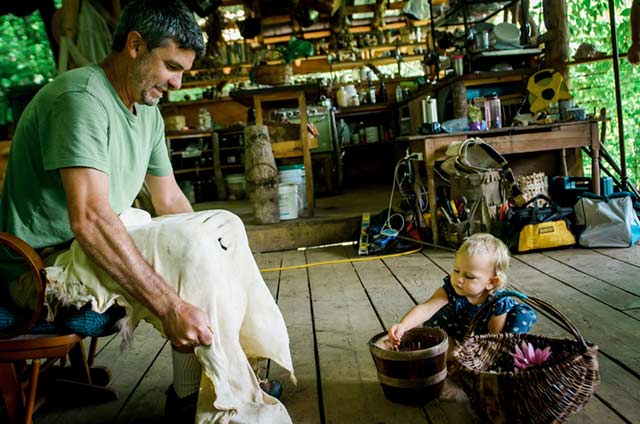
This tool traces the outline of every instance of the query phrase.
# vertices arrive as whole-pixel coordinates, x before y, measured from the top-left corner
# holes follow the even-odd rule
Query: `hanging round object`
[[[553,69],[549,68],[537,72],[530,77],[528,81],[527,88],[529,92],[529,99],[530,109],[533,114],[547,109],[550,103],[557,102],[560,100],[567,100],[572,98],[565,83],[561,74]]]

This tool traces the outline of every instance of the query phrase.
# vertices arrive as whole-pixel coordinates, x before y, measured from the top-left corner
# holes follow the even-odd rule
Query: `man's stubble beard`
[[[149,56],[142,58],[138,67],[133,71],[132,79],[135,89],[139,90],[139,103],[149,106],[156,106],[159,102],[161,97],[151,97],[150,92],[156,85],[152,84],[148,77],[151,75],[149,63],[150,63]],[[151,84],[148,87],[147,84]]]

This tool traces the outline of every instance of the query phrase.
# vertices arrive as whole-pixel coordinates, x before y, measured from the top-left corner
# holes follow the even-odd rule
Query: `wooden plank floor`
[[[479,421],[465,401],[433,401],[421,407],[402,406],[386,400],[377,381],[375,368],[367,347],[370,338],[398,320],[412,306],[428,297],[441,283],[454,260],[451,252],[432,249],[410,255],[359,262],[348,262],[354,255],[351,247],[326,248],[259,254],[255,257],[262,269],[320,262],[332,262],[326,265],[264,273],[265,280],[281,309],[288,327],[298,386],[293,386],[276,364],[269,366],[266,373],[285,382],[284,401],[295,423],[473,423]],[[599,359],[602,381],[596,396],[581,411],[570,418],[569,423],[640,423],[640,261],[640,245],[627,249],[574,249],[515,256],[509,272],[510,284],[513,288],[549,301],[566,314],[587,339],[600,347]],[[114,374],[112,385],[120,394],[120,400],[106,404],[72,409],[46,406],[37,413],[35,423],[119,423],[162,422],[164,392],[171,381],[170,348],[153,328],[144,324],[137,332],[133,347],[121,353],[119,336],[102,342],[96,363],[112,367]],[[552,336],[569,337],[552,318],[539,313],[540,319],[533,332]]]

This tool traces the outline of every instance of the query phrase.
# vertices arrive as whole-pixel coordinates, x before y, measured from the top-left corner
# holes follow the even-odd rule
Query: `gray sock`
[[[172,348],[173,376],[173,385],[175,392],[180,399],[195,393],[199,389],[202,370],[202,366],[194,353],[181,353]]]

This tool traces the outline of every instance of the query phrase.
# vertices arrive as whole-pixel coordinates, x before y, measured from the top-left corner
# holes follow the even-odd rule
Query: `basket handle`
[[[485,306],[479,310],[471,322],[466,334],[465,339],[473,336],[477,326],[482,318],[486,316],[492,306],[500,299],[507,296],[517,297],[527,304],[533,307],[537,307],[542,310],[550,314],[559,320],[562,327],[573,335],[583,348],[586,349],[587,345],[582,335],[575,325],[561,312],[549,303],[538,298],[528,296],[519,292],[507,290],[491,297]]]

